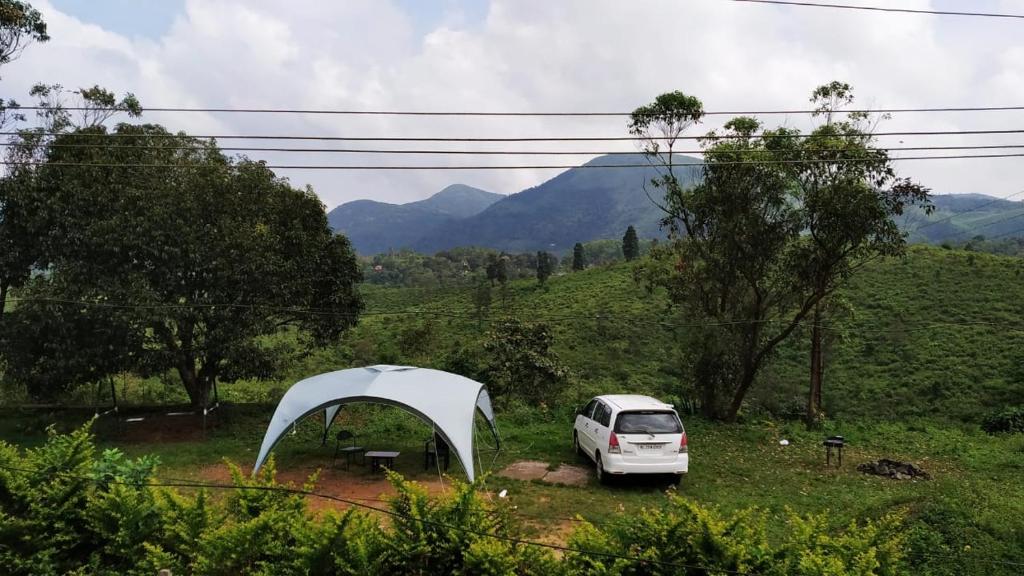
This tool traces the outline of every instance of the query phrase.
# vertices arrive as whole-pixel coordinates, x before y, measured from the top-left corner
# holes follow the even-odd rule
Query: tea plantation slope
[[[830,319],[825,385],[826,410],[830,416],[925,416],[978,422],[986,412],[1024,397],[1024,260],[915,245],[905,259],[874,263],[862,269],[836,297],[848,303],[849,313]],[[549,323],[555,338],[555,351],[578,376],[570,402],[594,392],[645,391],[684,401],[690,394],[673,341],[672,324],[680,322],[661,293],[650,294],[633,280],[631,265],[621,264],[553,277],[545,289],[528,280],[512,283],[505,292],[495,286],[489,311],[483,321],[474,319],[473,290],[468,288],[429,290],[366,287],[369,311],[414,310],[417,314],[367,315],[349,340],[355,362],[404,362],[443,366],[457,350],[479,348],[491,320],[508,315]],[[799,413],[804,401],[808,360],[807,334],[798,332],[780,349],[751,395],[749,410],[766,407],[776,413]]]

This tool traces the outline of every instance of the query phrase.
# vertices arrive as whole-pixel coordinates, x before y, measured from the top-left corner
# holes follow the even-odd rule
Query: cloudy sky
[[[708,110],[801,109],[813,87],[837,78],[853,84],[861,105],[882,108],[1024,105],[1024,20],[907,15],[750,4],[719,0],[435,0],[31,0],[48,20],[52,42],[30,47],[18,61],[4,68],[0,96],[23,100],[33,82],[60,83],[70,88],[100,84],[119,92],[133,92],[148,107],[188,107],[466,111],[628,111],[666,91],[678,89],[702,98]],[[151,113],[144,119],[196,134],[243,135],[481,137],[625,136],[624,118],[453,118]],[[296,184],[311,184],[328,207],[361,197],[399,203],[425,197],[457,181],[508,194],[542,182],[558,170],[399,171],[291,171],[280,171]],[[1024,158],[899,162],[899,170],[942,193],[974,192],[1006,197],[1024,190]],[[423,165],[583,163],[589,156],[529,157],[429,156],[252,153],[274,164],[335,165],[419,164]],[[944,114],[900,114],[882,125],[886,131],[1024,129],[1024,111]],[[611,151],[633,149],[631,142],[493,144],[289,142],[295,146]],[[1021,13],[1024,5],[1014,0],[845,0],[849,3],[913,8]],[[885,146],[1024,144],[1024,134],[883,138]],[[807,127],[806,117],[765,117],[765,121]],[[231,141],[222,146],[273,146],[273,142]],[[699,130],[711,129],[723,119],[713,116]]]

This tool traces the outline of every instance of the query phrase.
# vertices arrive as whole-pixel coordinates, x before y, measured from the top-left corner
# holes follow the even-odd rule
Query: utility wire
[[[429,170],[533,170],[556,169],[604,169],[651,168],[652,164],[581,164],[515,165],[320,165],[269,165],[265,168],[280,170],[349,170],[360,171],[371,170],[394,171]],[[113,163],[17,161],[0,161],[0,164],[12,166],[83,167],[108,168],[159,168],[182,169],[206,169],[210,166],[199,164]],[[812,159],[750,161],[746,160],[714,162],[716,166],[729,165],[791,165],[827,163],[862,163],[879,162],[879,158],[838,158],[832,159],[810,158]],[[888,161],[950,160],[1009,158],[1024,157],[1024,153],[995,154],[918,156],[890,157]],[[697,167],[705,166],[704,162],[685,162],[673,164],[674,168]]]
[[[854,10],[897,13],[921,14],[951,16],[982,17],[1016,19],[1024,19],[1024,14],[1016,14],[981,12],[949,11],[870,6],[827,3],[821,3],[785,0],[731,0],[737,2],[777,5]]]
[[[973,228],[963,230],[952,237],[954,239],[959,238],[965,235],[973,233],[975,234],[979,231],[998,224],[1024,217],[1024,212],[997,219]]]
[[[425,111],[318,109],[265,108],[186,107],[146,107],[142,112],[179,113],[207,113],[278,114],[365,116],[410,116],[433,117],[618,117],[631,116],[633,112],[587,111],[550,111],[546,112],[494,111]],[[964,107],[887,108],[871,109],[847,109],[837,110],[838,113],[948,113],[1016,111],[1024,110],[1024,106],[1000,106]],[[794,115],[813,114],[819,111],[811,109],[793,109],[795,110],[703,111],[704,116],[727,115]],[[101,111],[122,112],[122,108],[106,107],[61,107],[66,111]],[[47,111],[53,108],[38,106],[19,106],[16,110],[27,111]]]
[[[182,139],[251,140],[302,140],[325,141],[416,142],[511,142],[630,141],[644,140],[665,141],[706,140],[709,136],[658,136],[639,138],[634,136],[586,137],[366,137],[342,136],[276,135],[192,135],[181,133],[139,134],[122,132],[104,133],[82,132],[75,133],[55,132],[34,132],[31,136],[69,136],[87,138],[119,138]],[[1024,129],[995,129],[987,130],[910,131],[898,132],[879,132],[858,134],[857,137],[973,135],[1010,134],[1023,134]],[[720,134],[713,137],[719,139],[761,139],[762,135],[747,136],[732,134]],[[813,134],[775,134],[770,138],[787,138],[800,139],[817,137]],[[19,131],[2,131],[0,136],[23,136]]]
[[[1024,241],[1024,228],[1020,228],[989,237],[986,237],[986,241],[999,239],[1007,237],[1011,237],[1021,235],[1016,239]]]
[[[987,207],[1003,201],[1007,201],[1010,199],[1024,194],[1024,189],[1002,198],[994,198],[979,205],[970,210],[964,212],[951,214],[951,215],[937,220],[928,222],[909,232],[913,233],[937,225],[948,222],[959,216],[975,212]]]
[[[514,156],[525,155],[546,156],[551,155],[584,156],[621,155],[635,156],[644,155],[643,151],[614,151],[580,150],[575,151],[497,150],[410,149],[324,148],[258,147],[218,147],[220,151],[229,152],[325,153],[362,154],[465,155],[485,155]],[[911,151],[1016,149],[1024,148],[1024,144],[999,144],[993,145],[939,146],[851,147],[804,149],[800,152],[819,153],[833,153],[847,151],[884,151],[888,152]],[[126,145],[98,143],[49,143],[46,148],[140,150],[195,150],[194,146],[164,146],[156,144],[130,144]],[[672,155],[695,154],[703,154],[707,149],[692,149],[688,150],[673,150]],[[0,147],[17,147],[21,145],[13,142],[0,142]],[[667,151],[660,156],[668,156]]]

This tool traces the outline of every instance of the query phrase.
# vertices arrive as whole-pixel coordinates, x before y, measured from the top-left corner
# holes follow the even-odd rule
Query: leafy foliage
[[[586,262],[584,248],[581,243],[577,242],[574,246],[573,250],[572,265],[572,271],[578,271],[586,268]]]
[[[557,257],[545,251],[538,251],[536,256],[537,262],[536,273],[537,279],[539,284],[544,285],[557,266]]]
[[[334,341],[354,323],[363,305],[355,286],[361,277],[357,262],[345,237],[330,233],[322,206],[312,190],[297,190],[271,172],[263,163],[225,158],[214,145],[171,133],[158,126],[121,124],[109,135],[103,126],[80,129],[57,138],[56,143],[72,145],[47,147],[47,162],[38,170],[36,191],[58,217],[51,219],[50,273],[45,288],[60,298],[62,318],[70,318],[84,307],[117,308],[125,330],[135,331],[129,341],[145,341],[132,351],[147,371],[176,370],[193,405],[205,406],[213,383],[223,374],[248,375],[247,369],[261,366],[264,353],[258,339],[288,326],[296,327],[315,344]],[[162,167],[184,165],[196,166],[193,170],[175,170],[171,179]],[[114,346],[114,341],[96,341],[96,346]],[[78,347],[68,346],[64,353],[74,355]]]
[[[562,388],[568,383],[569,375],[557,356],[551,349],[553,338],[549,328],[542,323],[529,323],[514,319],[501,320],[488,333],[484,348],[486,355],[486,372],[491,393],[495,397],[517,397],[531,404],[537,404],[557,397]]]
[[[1024,433],[1024,408],[1018,407],[1013,408],[1007,408],[989,415],[983,422],[982,427],[985,431],[991,434],[1003,432],[1012,433]]]
[[[828,388],[823,391],[823,405],[830,418],[895,419],[921,417],[979,424],[990,411],[1018,403],[1024,391],[1024,355],[1006,330],[1020,329],[1024,298],[1024,260],[924,246],[911,246],[905,258],[879,259],[864,265],[829,301],[850,311],[833,310],[824,320]],[[433,366],[440,367],[458,350],[460,373],[474,374],[490,386],[479,366],[486,357],[477,349],[483,329],[507,317],[546,322],[552,337],[551,349],[576,376],[560,397],[549,397],[547,404],[575,404],[596,393],[622,389],[655,395],[683,406],[699,405],[699,395],[684,355],[700,345],[699,334],[671,303],[664,288],[649,293],[634,281],[633,266],[618,263],[551,278],[545,291],[526,280],[510,282],[507,298],[495,297],[483,323],[476,316],[472,288],[454,287],[436,291],[371,287],[364,290],[369,310],[407,310],[454,315],[438,325],[434,335]],[[748,416],[766,412],[785,417],[801,417],[806,407],[806,382],[809,341],[806,322],[793,337],[782,343],[746,399],[743,411]],[[375,352],[360,358],[368,362],[407,362],[394,342],[409,320],[374,316],[364,318],[344,351],[364,346]],[[969,253],[976,257],[973,266],[967,260]]]
[[[631,261],[637,259],[640,254],[639,240],[635,229],[631,224],[627,229],[622,240],[622,252],[626,261]]]
[[[756,377],[780,344],[790,336],[822,299],[833,293],[858,265],[873,257],[902,254],[906,242],[892,218],[901,215],[906,205],[927,202],[927,190],[905,179],[897,179],[885,151],[871,146],[872,138],[864,115],[855,111],[844,120],[833,119],[839,105],[852,103],[850,87],[834,82],[817,90],[812,98],[826,122],[805,138],[789,128],[762,131],[759,120],[741,116],[726,122],[723,135],[712,131],[703,140],[705,155],[701,182],[686,189],[676,172],[671,150],[684,128],[700,119],[701,108],[698,100],[673,93],[633,112],[629,126],[651,159],[666,170],[651,183],[665,192],[663,225],[669,232],[670,244],[654,252],[650,263],[639,271],[645,282],[666,288],[685,319],[701,333],[687,339],[691,376],[700,389],[706,416],[734,421]]]
[[[900,519],[894,516],[852,525],[840,534],[831,534],[825,529],[825,516],[802,517],[791,512],[787,514],[785,531],[780,543],[774,545],[767,536],[768,515],[753,509],[726,515],[681,497],[670,495],[666,506],[614,523],[609,529],[601,530],[586,522],[574,533],[570,543],[575,549],[614,555],[620,550],[630,550],[640,561],[620,558],[607,559],[591,554],[569,553],[566,558],[571,573],[611,575],[652,575],[688,573],[744,573],[772,575],[819,575],[842,576],[897,575],[904,571],[902,541],[899,535]]]
[[[203,489],[186,495],[154,485],[154,459],[130,460],[115,450],[97,454],[87,428],[65,435],[51,434],[44,445],[24,452],[0,442],[0,563],[9,575],[70,573],[146,575],[164,568],[195,575],[462,574],[655,574],[747,572],[770,575],[889,575],[906,573],[906,546],[900,533],[903,523],[896,515],[861,521],[839,531],[830,529],[826,517],[787,513],[780,538],[768,538],[770,515],[752,509],[728,514],[675,495],[638,515],[622,515],[601,526],[581,521],[569,539],[570,551],[560,558],[545,549],[528,544],[514,508],[505,500],[488,498],[480,492],[485,478],[470,485],[453,480],[451,493],[441,498],[429,497],[424,488],[393,473],[389,476],[397,494],[388,501],[389,520],[356,509],[312,515],[303,492],[314,490],[315,476],[302,487],[279,485],[272,461],[256,477],[248,478],[232,466],[233,487],[217,500]]]
[[[9,63],[19,55],[31,42],[47,42],[50,38],[47,32],[47,25],[39,11],[32,7],[30,3],[17,0],[1,0],[0,5],[0,65]]]

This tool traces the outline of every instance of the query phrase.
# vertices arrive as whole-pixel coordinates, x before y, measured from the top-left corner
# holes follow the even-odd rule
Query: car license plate
[[[641,443],[637,444],[638,450],[642,452],[660,452],[663,445],[659,443]]]

